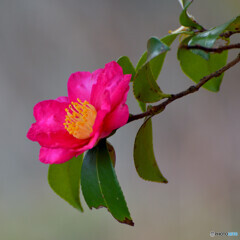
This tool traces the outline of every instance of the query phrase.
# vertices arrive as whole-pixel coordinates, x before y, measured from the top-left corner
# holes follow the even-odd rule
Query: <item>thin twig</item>
[[[240,52],[237,57],[233,60],[217,71],[209,75],[202,78],[197,84],[192,86],[185,90],[176,94],[172,94],[169,98],[158,105],[151,107],[150,109],[143,113],[135,115],[130,115],[128,121],[128,123],[148,116],[152,116],[157,114],[165,109],[165,107],[171,103],[172,102],[187,95],[188,95],[197,91],[207,82],[211,79],[219,76],[226,71],[235,65],[239,62],[240,62]]]
[[[222,37],[227,38],[228,38],[235,34],[236,34],[240,33],[240,31],[229,31],[225,32],[219,35]]]
[[[238,44],[233,44],[229,45],[221,46],[217,48],[212,48],[204,47],[200,45],[196,45],[190,46],[186,45],[182,45],[181,48],[188,49],[195,49],[202,50],[206,52],[209,52],[220,53],[226,50],[235,49],[239,49],[240,47],[240,43],[236,43]]]

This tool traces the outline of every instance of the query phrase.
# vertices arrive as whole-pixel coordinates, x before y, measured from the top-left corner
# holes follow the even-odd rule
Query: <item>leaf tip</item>
[[[126,224],[130,226],[134,226],[134,221],[133,223],[132,219],[125,218],[123,221],[118,221],[121,223]]]
[[[166,180],[165,178],[162,182],[162,183],[167,184],[168,182],[167,178]]]

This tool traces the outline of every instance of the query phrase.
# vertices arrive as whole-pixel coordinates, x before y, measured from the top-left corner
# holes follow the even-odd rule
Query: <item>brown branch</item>
[[[226,71],[235,65],[239,62],[240,62],[240,52],[237,57],[233,60],[217,71],[209,75],[202,78],[197,84],[192,86],[185,90],[176,94],[172,94],[169,98],[158,105],[151,107],[150,109],[143,113],[135,115],[130,115],[128,121],[128,123],[148,116],[153,116],[164,110],[167,105],[168,105],[172,102],[187,95],[188,95],[197,91],[207,82],[211,79],[219,76]]]
[[[235,49],[236,49],[240,48],[240,43],[235,44],[222,46],[221,46],[217,48],[212,48],[204,47],[200,45],[196,45],[190,46],[186,45],[182,45],[181,48],[188,49],[195,49],[202,50],[206,52],[209,52],[220,53],[226,50]]]
[[[220,37],[228,38],[232,36],[234,34],[240,33],[240,31],[229,31],[225,32],[221,34],[220,33]]]

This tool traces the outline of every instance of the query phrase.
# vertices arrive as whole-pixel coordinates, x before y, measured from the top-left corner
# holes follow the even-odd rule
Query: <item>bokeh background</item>
[[[108,0],[0,0],[0,152],[1,156],[0,167],[0,240],[61,240],[72,239],[100,240],[137,239],[196,240],[209,239],[210,231],[240,231],[240,158],[240,113],[239,109],[240,67],[236,66],[226,73],[220,92],[216,94],[203,90],[173,103],[160,115],[154,118],[154,147],[160,169],[169,181],[168,185],[146,182],[139,178],[134,168],[132,152],[135,134],[143,121],[131,123],[120,130],[110,139],[117,152],[116,171],[136,227],[120,224],[104,209],[90,211],[84,202],[85,213],[79,213],[55,194],[50,188],[47,181],[48,166],[38,162],[39,144],[31,142],[25,137],[28,129],[33,121],[32,108],[37,102],[47,99],[54,99],[67,93],[66,85],[69,75],[76,71],[92,71],[123,55],[128,55],[135,65],[138,59],[146,48],[147,39],[152,35],[162,37],[170,30],[178,28],[178,18],[181,8],[176,0],[124,0],[120,1]],[[240,0],[196,0],[189,11],[207,28],[221,24],[240,13]],[[175,93],[184,89],[192,83],[181,71],[176,55],[178,39],[168,54],[158,82],[166,93]],[[128,102],[131,112],[136,113],[140,111],[130,91]],[[232,58],[238,53],[232,51],[228,57]],[[236,36],[232,39],[239,42],[240,38]]]

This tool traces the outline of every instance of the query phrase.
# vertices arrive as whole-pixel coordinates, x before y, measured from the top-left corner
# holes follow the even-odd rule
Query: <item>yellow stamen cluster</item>
[[[83,102],[79,99],[76,100],[79,102],[72,102],[69,106],[69,110],[67,107],[65,110],[67,114],[65,118],[65,122],[63,123],[65,127],[65,128],[70,134],[79,139],[85,139],[89,137],[93,130],[93,126],[97,115],[97,112],[94,106],[93,106],[86,101]]]

